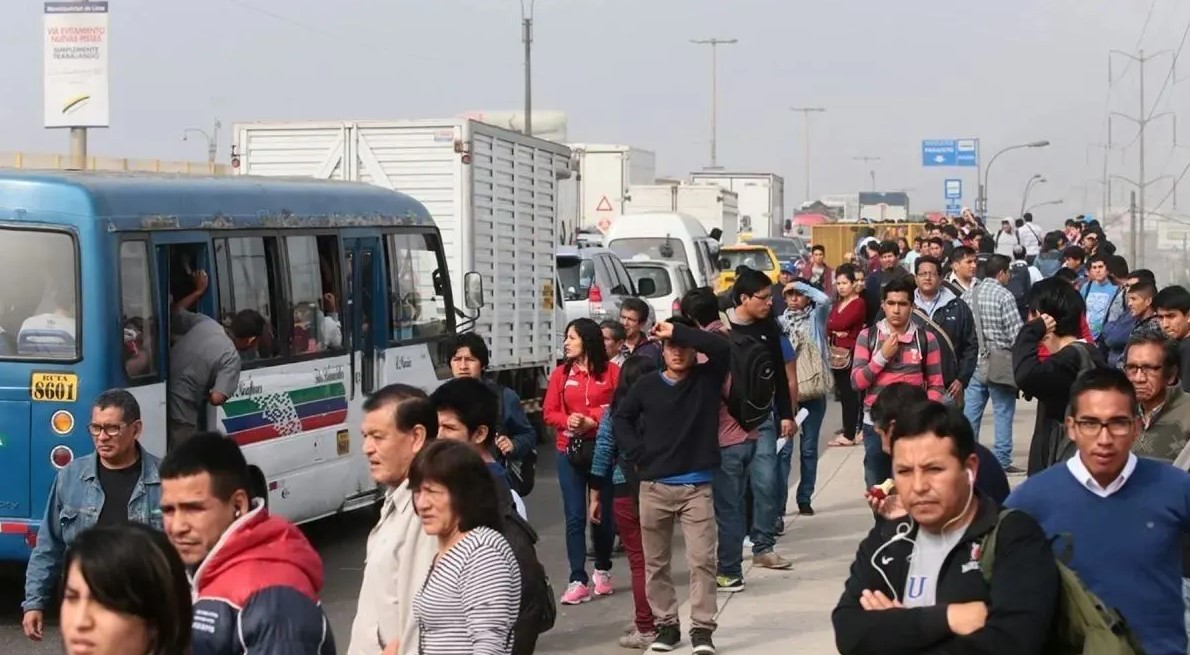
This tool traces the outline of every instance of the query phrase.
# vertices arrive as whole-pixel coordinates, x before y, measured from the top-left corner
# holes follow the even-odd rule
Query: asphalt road
[[[355,611],[362,574],[365,543],[373,521],[371,512],[365,510],[330,518],[304,526],[304,531],[322,556],[326,580],[322,596],[323,606],[331,621],[340,652],[345,652]],[[613,560],[614,594],[576,607],[559,606],[559,617],[555,628],[541,637],[536,652],[543,654],[568,652],[576,647],[607,643],[609,652],[616,652],[615,641],[632,617],[632,606],[627,560],[621,554]],[[569,570],[565,555],[563,514],[553,457],[543,456],[538,466],[536,489],[526,500],[530,520],[539,533],[538,555],[550,576],[555,589],[560,595],[566,584]],[[0,571],[0,653],[7,655],[56,655],[63,653],[55,616],[47,617],[46,639],[40,643],[29,642],[22,633],[20,605],[23,595],[23,570],[10,569]],[[674,573],[680,599],[686,597],[686,568],[679,541],[674,560]],[[838,412],[833,403],[821,434],[823,443],[830,439],[838,421]],[[792,474],[796,480],[798,467],[795,455]],[[548,445],[541,450],[544,456],[548,451]]]

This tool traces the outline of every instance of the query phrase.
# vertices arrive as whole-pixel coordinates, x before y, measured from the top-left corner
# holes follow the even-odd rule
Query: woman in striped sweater
[[[419,627],[418,654],[425,655],[508,655],[512,649],[513,626],[518,614],[520,599],[520,572],[512,550],[500,532],[501,520],[493,477],[478,454],[465,442],[435,439],[420,451],[413,463],[409,476],[410,488],[414,490],[414,504],[427,534],[438,538],[438,552],[428,576],[413,602],[414,615]]]

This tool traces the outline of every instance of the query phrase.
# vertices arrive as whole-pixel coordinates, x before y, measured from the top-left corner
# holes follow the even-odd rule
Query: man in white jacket
[[[373,480],[387,488],[379,520],[367,539],[366,561],[356,614],[347,655],[414,655],[418,646],[417,624],[412,611],[413,600],[428,574],[438,547],[437,538],[426,535],[415,509],[407,478],[412,461],[424,445],[438,434],[437,412],[422,389],[402,384],[391,384],[377,391],[364,401],[362,426],[363,448]]]

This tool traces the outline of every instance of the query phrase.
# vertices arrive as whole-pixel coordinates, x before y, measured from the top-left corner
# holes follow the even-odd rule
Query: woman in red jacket
[[[587,489],[599,421],[612,400],[619,374],[619,368],[609,361],[598,324],[587,317],[571,321],[564,334],[564,362],[552,372],[547,387],[543,412],[545,423],[556,430],[557,467],[565,517],[567,554],[570,567],[569,584],[561,599],[561,604],[576,605],[598,596],[612,593],[611,556],[615,533],[612,520],[601,521],[596,528],[594,574],[589,578],[585,568],[586,557],[585,534],[587,527]],[[613,507],[612,485],[603,485],[607,498],[601,498],[602,507]]]
[[[835,287],[838,297],[831,310],[827,323],[830,344],[833,348],[846,349],[849,353],[854,350],[856,338],[865,325],[866,309],[862,294],[863,286],[857,279],[855,267],[844,263],[836,271]],[[828,445],[833,446],[853,446],[858,432],[858,423],[860,411],[860,395],[852,386],[850,378],[850,357],[848,357],[848,365],[842,368],[832,368],[836,389],[842,406],[843,428]]]

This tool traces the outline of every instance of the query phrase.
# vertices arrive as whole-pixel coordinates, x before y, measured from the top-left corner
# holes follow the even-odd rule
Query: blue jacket
[[[66,550],[81,533],[96,524],[104,504],[104,494],[98,479],[97,455],[91,454],[75,460],[58,472],[47,502],[45,515],[39,528],[36,546],[31,554],[26,573],[25,598],[22,607],[24,611],[44,610],[53,603],[54,590],[59,580]],[[149,525],[159,530],[164,528],[160,509],[161,485],[158,469],[161,461],[138,445],[141,474],[132,492],[128,506],[128,520]]]
[[[812,320],[810,322],[810,335],[818,347],[824,363],[824,369],[829,371],[829,356],[827,322],[831,311],[832,301],[824,292],[809,284],[799,281],[793,283],[795,288],[799,293],[808,297],[814,304]],[[787,339],[792,338],[786,321],[782,315],[778,321]]]
[[[527,417],[522,406],[520,397],[515,391],[507,387],[501,387],[502,419],[500,433],[506,435],[514,443],[514,448],[506,458],[510,460],[521,460],[533,452],[536,446],[536,432]]]
[[[610,475],[613,485],[625,484],[626,480],[618,460],[618,452],[613,433],[612,411],[605,411],[598,427],[591,471],[593,477],[606,479]]]

